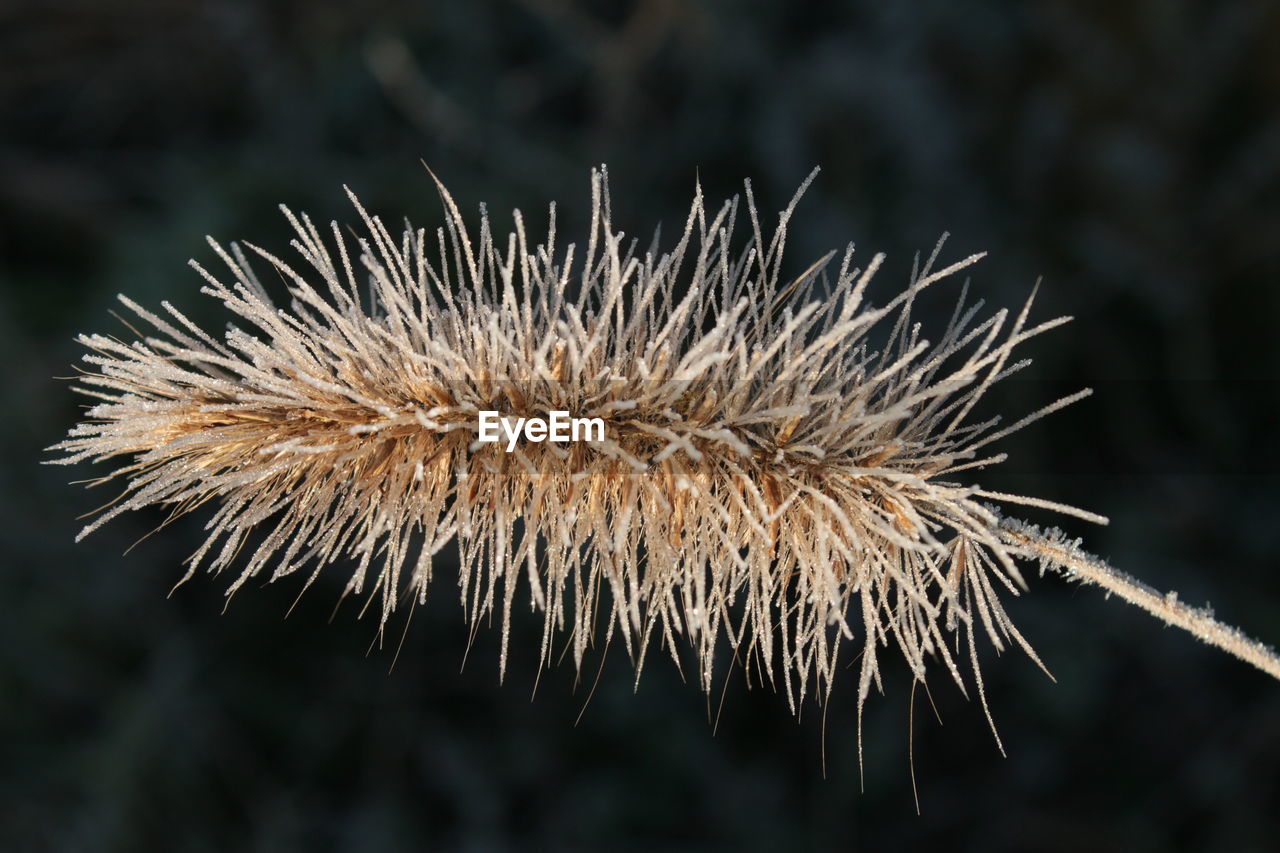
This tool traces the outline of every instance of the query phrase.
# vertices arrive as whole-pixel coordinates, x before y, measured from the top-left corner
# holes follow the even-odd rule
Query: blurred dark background
[[[1009,755],[1000,757],[980,712],[938,673],[931,699],[916,695],[912,748],[922,816],[915,816],[908,751],[909,683],[898,666],[866,713],[866,792],[860,792],[854,736],[855,669],[823,709],[811,704],[797,723],[779,695],[731,679],[716,730],[703,696],[656,653],[635,695],[626,655],[612,654],[578,723],[599,656],[578,685],[568,663],[544,673],[533,701],[538,620],[517,624],[508,683],[497,685],[496,631],[481,632],[460,674],[467,634],[447,571],[413,622],[392,672],[394,646],[368,651],[375,625],[348,603],[327,623],[343,579],[334,571],[284,620],[301,578],[242,592],[223,614],[224,578],[199,577],[166,598],[208,515],[188,519],[124,554],[162,515],[123,517],[76,546],[77,518],[111,496],[67,484],[106,470],[38,465],[79,412],[66,383],[80,331],[129,332],[108,314],[119,291],[151,307],[166,298],[209,323],[223,322],[184,261],[210,258],[205,233],[286,251],[289,234],[276,203],[352,223],[344,182],[385,217],[435,226],[440,208],[420,158],[442,176],[471,216],[483,200],[504,228],[515,205],[542,228],[548,199],[560,201],[563,235],[581,233],[591,165],[610,164],[618,226],[638,235],[682,220],[696,176],[719,198],[751,176],[765,212],[778,211],[814,164],[825,170],[796,214],[792,268],[847,240],[891,255],[874,298],[883,300],[905,281],[913,255],[950,229],[947,259],[987,248],[973,290],[994,306],[1016,306],[1043,275],[1035,318],[1071,313],[1076,322],[1027,346],[1037,365],[992,400],[1003,411],[1024,412],[1087,384],[1097,395],[1006,443],[1013,460],[984,483],[1085,506],[1112,517],[1112,526],[1063,525],[1117,565],[1272,642],[1280,641],[1278,550],[1280,379],[1280,7],[1266,2],[996,3],[559,2],[492,3],[11,0],[0,5],[0,432],[0,850],[740,849],[1276,850],[1280,837],[1280,684],[1119,602],[1047,577],[1008,607],[1057,678],[1054,685],[1018,654],[986,655],[987,691]],[[924,308],[941,316],[958,293],[955,284]]]

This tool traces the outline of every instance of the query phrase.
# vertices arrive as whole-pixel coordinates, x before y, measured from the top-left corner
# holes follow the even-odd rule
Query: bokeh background
[[[163,518],[158,512],[119,519],[77,546],[78,517],[110,497],[67,484],[105,469],[40,466],[79,411],[66,383],[80,331],[130,332],[110,315],[118,291],[151,306],[165,298],[215,326],[223,321],[184,262],[210,259],[205,233],[286,251],[289,234],[276,203],[352,223],[344,182],[387,218],[439,223],[440,208],[420,159],[441,175],[472,216],[482,200],[504,225],[513,206],[543,224],[547,200],[559,199],[563,234],[581,233],[591,165],[610,164],[618,225],[637,235],[681,220],[697,175],[712,197],[735,192],[749,176],[766,211],[778,211],[813,165],[824,170],[796,215],[792,268],[845,241],[891,254],[876,299],[904,282],[913,256],[949,229],[948,259],[986,248],[973,288],[993,306],[1015,306],[1043,275],[1035,316],[1075,315],[1075,323],[1028,346],[1036,367],[992,400],[1003,411],[1024,412],[1086,384],[1096,396],[1006,442],[1013,461],[983,482],[1082,505],[1112,517],[1112,526],[1063,525],[1117,565],[1273,642],[1279,641],[1280,404],[1280,9],[1275,2],[748,2],[441,2],[10,0],[0,5],[0,503],[0,848],[7,850],[379,850],[630,849],[1275,850],[1280,838],[1280,684],[1099,593],[1046,577],[1008,607],[1058,678],[1055,685],[1019,654],[987,655],[987,689],[1009,756],[1000,757],[978,707],[937,677],[930,705],[897,667],[867,711],[865,791],[856,764],[853,670],[827,705],[793,720],[782,696],[730,679],[722,713],[655,654],[636,693],[625,655],[610,655],[580,720],[599,657],[578,682],[568,663],[535,677],[537,621],[518,623],[508,683],[497,684],[496,632],[482,630],[461,673],[467,633],[446,572],[413,622],[393,670],[394,647],[370,649],[375,625],[348,603],[329,621],[342,579],[335,572],[283,620],[301,579],[242,592],[223,613],[226,578],[198,577],[166,599],[205,517],[191,518],[123,553]],[[926,319],[949,309],[955,286],[925,306]],[[915,813],[907,720],[921,808]]]

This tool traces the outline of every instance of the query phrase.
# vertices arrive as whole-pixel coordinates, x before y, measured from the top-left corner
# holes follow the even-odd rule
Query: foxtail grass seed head
[[[792,708],[830,692],[847,642],[855,648],[858,709],[881,678],[884,655],[896,652],[919,681],[938,666],[986,708],[975,635],[1039,660],[1000,602],[1025,590],[1027,562],[1104,588],[1280,677],[1280,663],[1272,650],[1111,568],[1062,538],[1003,516],[1004,507],[1030,506],[1104,524],[1099,515],[1041,498],[987,491],[974,479],[1003,460],[999,440],[1090,393],[1082,390],[1013,421],[974,418],[975,406],[990,388],[1029,364],[1013,355],[1028,340],[1068,320],[1030,321],[1032,306],[989,312],[962,287],[951,320],[930,338],[911,314],[917,296],[969,268],[980,256],[941,262],[942,241],[890,301],[875,307],[864,296],[884,257],[856,262],[852,244],[790,274],[782,256],[793,211],[809,179],[767,232],[751,192],[709,209],[699,187],[675,244],[642,246],[614,228],[604,168],[591,177],[591,227],[585,245],[558,246],[553,205],[546,240],[534,245],[518,211],[512,233],[500,237],[483,211],[474,232],[443,185],[444,226],[393,233],[349,193],[365,229],[357,239],[281,208],[296,233],[291,261],[253,245],[209,243],[227,272],[192,264],[235,320],[221,336],[207,333],[166,301],[158,313],[119,297],[154,332],[130,343],[105,335],[81,335],[89,368],[75,389],[96,401],[57,449],[60,463],[117,460],[96,483],[121,482],[124,493],[82,530],[81,538],[123,512],[154,505],[208,514],[208,537],[188,561],[184,581],[201,569],[235,572],[228,596],[251,579],[305,574],[305,590],[328,564],[354,566],[343,594],[365,594],[379,604],[382,627],[405,599],[425,597],[442,548],[457,543],[461,603],[472,623],[501,616],[500,674],[507,667],[511,613],[517,601],[542,615],[541,663],[552,661],[554,637],[567,633],[577,667],[592,644],[622,643],[639,673],[655,646],[679,662],[682,643],[694,647],[701,689],[711,690],[716,660],[731,657],[784,692]],[[285,281],[291,301],[276,306],[251,267],[251,255]]]

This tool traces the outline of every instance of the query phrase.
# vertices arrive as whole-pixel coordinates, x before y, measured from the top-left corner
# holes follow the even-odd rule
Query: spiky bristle
[[[896,297],[876,308],[863,295],[882,258],[855,267],[852,248],[826,256],[794,278],[783,276],[783,250],[798,192],[770,235],[763,232],[748,183],[743,225],[739,198],[709,211],[699,189],[675,248],[641,250],[613,228],[605,171],[592,177],[592,227],[585,250],[556,248],[554,231],[532,250],[518,211],[513,233],[501,242],[483,215],[474,241],[449,193],[439,186],[447,217],[435,234],[408,228],[398,240],[351,195],[367,230],[354,253],[336,223],[329,236],[285,208],[304,268],[250,245],[287,282],[291,303],[274,306],[239,246],[209,243],[232,273],[228,284],[195,263],[210,293],[253,329],[233,327],[218,341],[165,302],[166,318],[120,298],[158,334],[129,344],[101,335],[83,336],[93,368],[78,388],[101,401],[57,448],[64,463],[124,457],[125,462],[101,481],[124,480],[124,496],[80,534],[128,510],[163,504],[177,514],[215,503],[207,539],[190,560],[187,574],[241,567],[227,594],[268,570],[272,580],[306,570],[308,587],[325,565],[350,557],[356,565],[344,592],[377,594],[384,626],[402,595],[425,596],[436,555],[452,541],[460,548],[460,597],[471,621],[500,613],[505,670],[511,610],[521,588],[544,620],[540,659],[549,662],[555,633],[567,629],[579,667],[590,643],[620,637],[639,672],[655,634],[679,665],[678,634],[696,648],[701,688],[710,690],[718,644],[783,688],[792,705],[831,690],[843,641],[860,642],[859,708],[881,676],[881,649],[894,646],[920,681],[932,659],[964,690],[970,674],[985,707],[974,635],[1036,655],[1008,618],[998,596],[1026,588],[1017,561],[1046,558],[1045,541],[1003,522],[996,505],[1030,505],[1105,523],[1099,516],[1049,501],[983,490],[967,477],[1004,459],[991,448],[1001,437],[1089,393],[1066,396],[1007,427],[972,418],[975,405],[993,385],[1023,367],[1013,349],[1066,317],[1028,326],[1029,309],[985,315],[961,293],[950,322],[932,344],[911,319],[912,303],[925,289],[973,264],[979,256],[940,266],[940,244]],[[560,409],[605,421],[603,441],[523,444],[513,451],[477,442],[477,414],[485,409],[528,418]]]

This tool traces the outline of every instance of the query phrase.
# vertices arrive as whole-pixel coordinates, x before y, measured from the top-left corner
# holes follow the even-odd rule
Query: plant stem
[[[1205,642],[1249,663],[1280,680],[1280,657],[1275,650],[1249,637],[1239,630],[1215,619],[1208,611],[1192,607],[1180,601],[1174,592],[1163,594],[1139,580],[1110,566],[1103,560],[1039,530],[1015,524],[1006,524],[1001,529],[1007,542],[1026,548],[1044,564],[1084,583],[1092,583],[1157,617],[1167,624],[1183,628]]]

